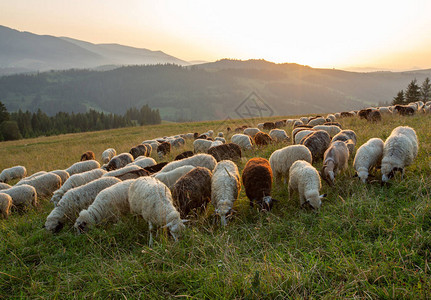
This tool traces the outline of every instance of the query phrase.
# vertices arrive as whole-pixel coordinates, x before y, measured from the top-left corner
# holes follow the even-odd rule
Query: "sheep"
[[[294,192],[298,192],[299,196],[300,202],[301,207],[305,206],[307,203],[311,205],[312,208],[317,209],[321,208],[321,199],[327,196],[325,194],[319,196],[319,191],[322,187],[319,174],[317,170],[309,163],[302,160],[298,160],[293,163],[290,169],[289,176],[289,197],[293,197],[292,196]]]
[[[46,220],[44,228],[47,230],[55,233],[61,230],[67,220],[74,222],[77,215],[83,209],[85,209],[92,204],[97,195],[103,190],[121,181],[119,179],[112,177],[106,177],[104,178],[100,178],[78,187],[68,190],[48,216]]]
[[[322,130],[318,130],[318,131],[313,132],[303,138],[299,143],[307,147],[310,151],[312,155],[312,158],[313,162],[314,162],[322,158],[323,158],[324,153],[329,146],[331,142],[331,138],[327,132]]]
[[[304,125],[304,123],[300,120],[294,120],[293,125],[294,128],[300,126]],[[308,118],[307,119],[308,121]]]
[[[356,133],[352,130],[342,130],[332,138],[331,143],[337,141],[342,141],[346,143],[349,150],[349,154],[352,155],[353,152],[356,145],[357,138],[356,137]]]
[[[248,150],[252,149],[252,143],[251,139],[248,135],[240,134],[236,134],[231,137],[231,142],[236,144],[240,146],[242,150]]]
[[[97,161],[93,160],[86,160],[88,161],[84,161],[75,163],[71,166],[65,170],[70,176],[71,176],[75,174],[81,173],[95,169],[96,169],[100,168],[100,164]]]
[[[42,198],[51,197],[55,191],[59,189],[62,185],[61,177],[53,173],[47,173],[32,178],[27,180],[22,180],[15,185],[19,186],[24,184],[32,186],[36,189],[37,195]]]
[[[303,129],[298,131],[293,135],[292,135],[294,139],[294,144],[300,144],[301,140],[306,136],[316,131],[317,130],[311,129]]]
[[[325,118],[330,120],[330,122],[335,122],[336,118],[334,114],[329,114],[326,116],[327,117]]]
[[[100,223],[104,221],[108,221],[112,219],[117,219],[122,215],[124,215],[130,212],[130,208],[128,198],[128,193],[130,186],[135,180],[127,180],[125,181],[119,182],[101,191],[96,197],[91,205],[86,209],[81,210],[78,217],[75,222],[74,227],[80,232],[84,232],[88,231],[90,227]]]
[[[168,228],[175,241],[177,241],[179,234],[185,229],[184,222],[186,221],[180,219],[180,214],[173,205],[173,201],[171,193],[167,186],[155,178],[149,177],[145,177],[135,180],[130,187],[128,198],[131,212],[140,215],[148,222],[150,235],[149,241],[149,245],[151,248],[153,244],[152,231],[154,226],[162,226]]]
[[[222,160],[237,160],[241,158],[241,147],[234,143],[229,143],[213,147],[208,150],[208,154],[212,155],[217,161],[218,162]]]
[[[25,184],[18,186],[14,186],[9,189],[3,190],[1,192],[9,195],[12,199],[13,205],[18,207],[21,208],[26,208],[32,205],[35,206],[38,204],[37,199],[37,194],[36,189],[32,186]]]
[[[276,128],[281,128],[285,126],[286,126],[286,125],[285,121],[281,120],[276,121],[274,123]]]
[[[95,160],[95,155],[93,151],[87,151],[81,155],[80,161]]]
[[[129,152],[133,157],[135,160],[140,156],[150,156],[151,154],[151,146],[150,146],[146,144],[140,144],[131,148]]]
[[[368,109],[363,109],[358,112],[358,115],[360,119],[367,119],[369,114],[370,113],[376,109],[373,108],[366,108]]]
[[[8,189],[12,187],[8,184],[4,183],[3,183],[0,182],[0,190]]]
[[[193,139],[194,137],[194,133],[185,133],[187,134],[183,134],[182,137],[186,139]]]
[[[341,112],[340,114],[340,118],[353,117],[355,116],[355,113],[353,112]]]
[[[179,148],[185,145],[185,139],[180,137],[178,137],[172,140],[169,140],[170,145],[171,143],[172,148]]]
[[[259,123],[258,122],[257,127],[259,130],[263,130],[264,128],[264,123]]]
[[[341,131],[341,130],[338,126],[330,125],[316,125],[318,126],[314,126],[313,129],[318,130],[323,130],[327,132],[330,136],[331,138],[333,137]]]
[[[109,149],[104,150],[102,154],[102,160],[103,164],[107,164],[115,155],[116,157],[116,150],[112,148],[107,148]]]
[[[121,153],[121,154],[114,156],[109,162],[105,168],[107,172],[122,168],[128,164],[134,161],[134,160],[133,156],[129,153]]]
[[[403,116],[414,115],[415,111],[415,109],[409,106],[403,105],[395,105],[394,112],[396,112]]]
[[[50,172],[51,173],[58,175],[61,179],[61,184],[65,184],[63,183],[66,182],[69,177],[70,179],[70,176],[68,172],[64,170],[55,170]]]
[[[13,201],[10,195],[4,193],[0,193],[0,214],[3,218],[7,219],[10,214],[10,209],[12,205]]]
[[[339,127],[342,131],[342,125],[340,123],[336,122],[326,122],[322,125],[335,126]]]
[[[245,130],[244,128],[243,134],[248,135],[252,138],[254,138],[254,137],[257,133],[261,131],[259,128],[246,128]]]
[[[373,111],[369,112],[366,119],[368,120],[366,121],[373,122],[378,122],[382,120],[381,113],[377,110],[371,110]]]
[[[381,115],[385,115],[392,114],[392,113],[388,107],[381,107],[377,110],[379,111]]]
[[[152,166],[146,167],[143,169],[147,171],[151,174],[153,174],[159,172],[162,168],[168,164],[168,162],[161,162],[163,163],[157,163],[159,164]]]
[[[357,175],[364,184],[368,180],[369,173],[372,169],[380,166],[383,155],[384,142],[379,138],[371,138],[357,150],[354,160],[353,165]]]
[[[226,140],[222,137],[217,137],[213,140],[216,141],[221,141],[224,145],[226,142]]]
[[[322,117],[317,117],[319,118],[315,118],[309,121],[307,124],[314,127],[314,126],[319,125],[323,125],[326,121],[326,119]]]
[[[235,163],[229,160],[223,160],[217,164],[214,170],[212,179],[211,184],[211,201],[215,209],[215,213],[220,216],[222,225],[225,226],[227,225],[226,219],[226,215],[232,210],[234,202],[238,199],[241,187],[240,179],[238,169]]]
[[[274,129],[270,131],[269,135],[272,139],[274,141],[278,143],[281,142],[287,142],[290,140],[288,136],[287,135],[286,131],[281,129]]]
[[[274,122],[265,122],[263,125],[263,129],[265,130],[269,130],[277,128],[276,127]]]
[[[274,177],[274,180],[276,183],[280,183],[282,178],[284,178],[284,185],[286,183],[291,166],[295,161],[299,160],[303,160],[312,163],[312,155],[309,149],[303,145],[292,145],[277,150],[272,153],[269,160]]]
[[[305,117],[300,117],[300,119],[299,119],[303,124],[307,124],[309,122],[309,118],[304,116]]]
[[[195,209],[201,208],[205,209],[211,197],[211,183],[212,173],[208,169],[201,167],[196,167],[178,179],[172,189],[172,196],[174,205],[180,213],[181,218],[185,218]]]
[[[263,132],[259,132],[255,135],[254,139],[257,146],[264,146],[269,144],[272,143],[272,139],[267,133]]]
[[[50,201],[54,203],[54,205],[56,205],[67,191],[73,188],[80,186],[97,179],[101,177],[106,173],[108,173],[104,170],[100,169],[95,169],[89,171],[73,175],[57,190],[54,193]]]
[[[158,145],[157,149],[157,153],[160,158],[170,153],[171,151],[171,144],[167,142],[162,142],[162,143]]]
[[[127,173],[139,170],[144,170],[138,165],[128,165],[124,167],[119,169],[108,172],[102,175],[101,177],[115,177],[122,176]]]
[[[250,201],[250,206],[253,207],[256,203],[260,209],[270,211],[273,205],[276,200],[271,197],[272,182],[273,174],[269,161],[264,158],[256,157],[249,160],[246,164],[243,170],[242,175],[242,180],[245,192]]]
[[[0,182],[5,183],[6,183],[9,181],[16,179],[20,179],[26,177],[27,173],[27,171],[25,167],[23,166],[13,166],[15,167],[8,168],[3,170],[0,174]]]
[[[337,118],[335,119],[341,118],[341,113],[336,113],[333,115]]]
[[[149,157],[141,157],[139,158],[133,162],[128,164],[127,166],[135,165],[140,167],[143,168],[150,166],[153,166],[157,164],[157,163],[153,158]]]
[[[212,148],[213,147],[219,146],[223,144],[223,142],[221,141],[213,141],[211,144],[210,148],[208,150]]]
[[[391,134],[384,143],[383,156],[381,165],[382,183],[389,181],[394,175],[396,171],[400,171],[403,178],[404,172],[404,168],[412,164],[418,152],[418,145],[416,133],[412,128],[400,126],[394,129]]]
[[[195,154],[191,151],[187,151],[183,152],[180,154],[176,156],[174,160],[178,160],[189,157],[193,156]]]
[[[191,165],[196,167],[198,166],[205,167],[212,171],[217,163],[214,157],[210,155],[206,154],[198,154],[191,157],[185,158],[177,161],[173,161],[169,163],[159,171],[162,172],[167,172],[172,170],[178,167],[186,165]]]
[[[223,138],[224,137],[224,133],[222,132],[218,132],[217,137],[222,137]]]
[[[185,165],[166,172],[160,172],[152,175],[152,178],[153,177],[159,180],[165,184],[170,189],[172,189],[177,180],[181,177],[189,172],[196,167],[189,165]]]
[[[345,142],[341,141],[337,141],[330,144],[329,148],[325,151],[323,160],[323,164],[322,169],[320,173],[322,178],[331,186],[333,186],[335,181],[335,176],[340,172],[347,169],[348,165],[349,155],[349,151]]]
[[[211,147],[212,143],[213,142],[205,139],[196,139],[193,144],[194,149],[194,153],[198,153],[202,152],[203,153],[207,153],[208,149]]]

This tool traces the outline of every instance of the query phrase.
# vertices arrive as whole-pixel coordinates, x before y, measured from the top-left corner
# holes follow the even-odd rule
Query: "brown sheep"
[[[195,140],[196,139],[199,137],[199,133],[195,132],[193,135]]]
[[[363,109],[358,112],[358,115],[360,119],[367,119],[370,112],[371,112],[375,109],[371,108],[366,108],[368,109]]]
[[[174,160],[178,160],[189,157],[193,156],[195,154],[191,151],[186,151],[176,156]]]
[[[368,120],[366,121],[373,122],[378,122],[382,120],[381,113],[377,110],[373,110],[369,112],[366,119]]]
[[[108,172],[111,171],[118,169],[119,169],[134,161],[133,156],[129,153],[122,153],[112,158],[108,163],[105,168]]]
[[[349,151],[345,142],[341,141],[336,141],[333,143],[331,143],[330,147],[325,151],[324,156],[323,165],[322,169],[320,173],[321,177],[331,186],[334,186],[335,176],[341,171],[347,169],[348,165],[349,155]]]
[[[186,218],[193,210],[202,208],[204,210],[211,199],[211,183],[212,173],[207,168],[201,167],[196,167],[178,179],[173,188],[172,195],[174,205],[180,213],[181,218]]]
[[[265,122],[263,125],[263,129],[265,130],[269,130],[277,128],[276,127],[276,126],[274,122]]]
[[[317,131],[311,133],[304,137],[299,143],[307,147],[310,151],[312,155],[312,161],[314,162],[319,160],[323,158],[324,153],[330,145],[331,139],[329,135],[326,131],[321,130],[317,130]]]
[[[153,174],[159,172],[164,166],[168,164],[168,162],[164,162],[151,166],[146,167],[143,169],[147,171],[151,174]]]
[[[271,137],[266,133],[262,132],[258,132],[254,137],[255,144],[258,146],[262,146],[270,144],[273,141]]]
[[[354,113],[348,112],[341,112],[340,114],[341,118],[350,117],[354,117],[355,115]]]
[[[280,120],[278,121],[277,121],[274,123],[276,128],[281,128],[285,126],[286,126],[286,122],[284,120]]]
[[[410,115],[414,115],[415,111],[412,107],[404,105],[396,105],[394,109],[394,111],[398,112],[401,115],[406,116]]]
[[[236,160],[240,159],[242,155],[241,152],[241,147],[238,145],[234,143],[226,143],[228,144],[224,144],[217,146],[216,146],[209,148],[208,153],[209,154],[213,156],[217,161],[218,162],[224,160]]]
[[[170,153],[171,151],[171,144],[168,142],[164,142],[159,145],[158,144],[157,150],[157,154],[158,152],[159,157],[162,157]]]
[[[142,144],[140,144],[132,148],[131,149],[129,152],[133,157],[135,159],[140,156],[150,156],[151,154],[151,149],[152,149],[150,145]]]
[[[90,151],[88,151],[86,152],[81,155],[81,159],[79,160],[83,161],[90,160],[95,160],[95,156],[94,152]]]
[[[273,173],[269,161],[266,159],[258,157],[249,160],[245,166],[242,175],[242,179],[246,194],[250,201],[250,206],[253,207],[255,203],[263,210],[270,211],[273,205],[276,200],[271,197],[272,181]]]

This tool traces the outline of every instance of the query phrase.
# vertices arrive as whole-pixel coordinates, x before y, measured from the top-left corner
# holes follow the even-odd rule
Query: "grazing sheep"
[[[7,219],[10,214],[10,209],[12,205],[13,201],[10,195],[4,193],[0,193],[0,214],[3,218]]]
[[[299,160],[303,160],[312,163],[312,155],[309,149],[303,145],[291,145],[277,150],[272,153],[269,159],[272,171],[274,175],[274,179],[276,183],[280,183],[282,178],[284,177],[284,185],[286,183],[291,166],[295,161]]]
[[[93,160],[86,160],[88,161],[84,161],[75,163],[71,166],[65,170],[70,176],[71,176],[75,174],[81,173],[95,169],[96,169],[100,168],[100,164],[97,161]]]
[[[4,183],[3,183],[0,182],[0,190],[8,189],[12,187],[8,184]]]
[[[80,161],[95,160],[95,155],[93,151],[87,151],[81,155]]]
[[[149,157],[139,157],[138,159],[131,163],[126,166],[129,166],[134,165],[138,166],[142,168],[146,168],[147,167],[156,165],[157,163],[153,158]]]
[[[384,142],[379,138],[371,138],[357,150],[354,160],[353,165],[357,175],[364,184],[368,180],[369,172],[374,168],[380,166],[383,155]]]
[[[255,135],[259,132],[260,132],[260,129],[258,128],[246,128],[245,130],[244,128],[243,134],[248,135],[252,138],[254,138]]]
[[[222,137],[217,137],[213,140],[216,141],[221,141],[224,145],[226,142],[226,140]]]
[[[415,109],[413,107],[404,105],[395,105],[394,112],[396,112],[400,114],[401,115],[405,116],[414,115],[415,111]]]
[[[387,115],[392,114],[392,113],[388,107],[381,107],[377,110],[379,111],[381,115],[385,115],[385,114]]]
[[[170,153],[171,151],[171,144],[167,142],[162,142],[162,143],[158,145],[157,149],[157,153],[160,158]]]
[[[327,196],[325,195],[319,195],[319,190],[322,188],[319,174],[315,168],[309,163],[305,161],[299,160],[292,164],[289,175],[289,195],[291,198],[295,191],[298,192],[301,206],[308,204],[310,204],[312,208],[317,209],[321,208],[321,199]]]
[[[246,194],[250,201],[250,206],[253,207],[255,203],[261,208],[259,209],[270,211],[273,205],[276,200],[271,197],[272,184],[272,180],[273,174],[269,161],[264,158],[256,157],[249,160],[246,164],[243,170],[242,177],[243,184]]]
[[[322,125],[335,126],[339,127],[342,131],[342,125],[340,123],[336,122],[326,122]]]
[[[331,123],[332,122],[335,122],[336,118],[337,117],[333,114],[328,114],[326,117],[326,119],[329,119]]]
[[[217,163],[214,157],[210,155],[206,154],[197,154],[197,155],[176,161],[173,161],[169,163],[159,171],[162,172],[167,172],[184,165],[191,165],[195,167],[199,166],[204,167],[212,171],[215,167]]]
[[[146,167],[143,169],[147,171],[151,174],[153,174],[159,172],[162,168],[168,164],[168,162],[161,162],[163,163],[159,163],[153,166]]]
[[[270,131],[269,135],[272,139],[274,141],[278,143],[279,142],[287,142],[290,140],[288,136],[287,135],[286,131],[281,129],[274,129]]]
[[[78,187],[68,190],[48,216],[45,223],[45,229],[52,232],[57,232],[62,229],[64,224],[68,219],[74,223],[77,216],[82,209],[85,209],[92,204],[97,195],[103,190],[121,181],[119,179],[112,177],[107,177],[103,178],[100,178]]]
[[[67,181],[70,177],[69,173],[67,171],[63,170],[56,170],[49,172],[57,175],[61,178],[62,185],[63,184]]]
[[[217,137],[224,137],[224,133],[222,132],[218,132]]]
[[[106,164],[115,156],[116,156],[116,150],[112,148],[109,148],[104,151],[103,150],[102,157],[102,161],[105,165]]]
[[[294,120],[293,125],[294,128],[296,128],[296,127],[304,125],[304,123],[300,120]],[[308,118],[307,119],[308,121]]]
[[[208,139],[208,136],[204,134],[198,136],[194,139],[204,139],[204,140]]]
[[[343,130],[337,134],[332,138],[331,143],[337,141],[342,141],[346,143],[349,150],[349,154],[352,155],[353,152],[356,145],[357,138],[356,137],[356,133],[352,130]]]
[[[179,233],[185,229],[184,222],[180,217],[180,213],[174,207],[171,193],[167,186],[155,178],[149,177],[144,177],[136,180],[132,184],[129,189],[129,196],[128,198],[131,212],[140,215],[148,222],[150,235],[149,241],[149,245],[151,248],[153,244],[152,231],[154,226],[160,226],[167,227],[176,242],[177,241]]]
[[[299,119],[303,124],[307,124],[309,122],[309,118],[307,117],[300,117],[300,119]]]
[[[14,205],[20,208],[26,208],[32,205],[35,206],[38,204],[37,199],[37,194],[36,189],[32,186],[24,184],[19,186],[14,186],[9,189],[3,190],[0,192],[3,193],[8,194],[12,199],[13,205]]]
[[[128,193],[130,186],[135,180],[127,180],[125,181],[119,182],[101,191],[96,197],[93,203],[86,209],[81,210],[78,217],[75,222],[74,227],[80,232],[86,232],[92,226],[105,221],[118,220],[121,215],[124,215],[130,212],[130,208],[128,198]]]
[[[241,158],[241,147],[234,143],[229,143],[227,144],[223,144],[218,146],[212,147],[208,150],[208,154],[213,156],[217,161],[218,162],[222,160],[237,160]]]
[[[25,185],[23,184],[33,186],[36,190],[38,196],[42,198],[51,197],[55,191],[59,189],[62,185],[61,177],[53,173],[47,173],[32,178],[27,180],[22,180],[16,184],[16,186]]]
[[[107,172],[111,171],[125,167],[125,166],[134,161],[134,160],[133,156],[129,153],[122,153],[112,158],[109,162],[105,168]]]
[[[307,124],[314,127],[315,126],[319,125],[323,125],[326,121],[326,119],[322,117],[317,117],[319,118],[315,118],[309,121]]]
[[[164,172],[159,172],[153,175],[153,177],[159,180],[165,184],[170,189],[172,189],[177,180],[184,175],[190,171],[195,167],[191,165],[185,165],[176,168],[170,171]]]
[[[25,167],[23,166],[13,166],[15,167],[8,168],[3,170],[0,174],[0,182],[6,183],[9,181],[16,179],[20,179],[26,177],[27,173],[27,171]]]
[[[337,118],[335,119],[341,118],[341,113],[336,113],[333,115]]]
[[[179,148],[185,145],[185,139],[180,137],[178,137],[172,140],[169,140],[170,145],[171,143],[172,148]]]
[[[272,143],[272,139],[267,133],[263,132],[259,132],[255,135],[254,139],[257,146],[264,146],[269,144]]]
[[[133,157],[135,159],[139,157],[140,156],[150,156],[151,154],[151,150],[152,150],[151,146],[150,146],[146,144],[140,144],[131,148],[129,152]]]
[[[328,148],[331,142],[331,138],[327,132],[322,130],[318,130],[318,131],[313,132],[303,138],[299,143],[307,147],[310,151],[312,155],[312,159],[314,163],[315,162],[321,159]]]
[[[227,224],[226,219],[226,215],[232,210],[234,202],[238,199],[241,187],[240,179],[238,169],[235,163],[229,160],[223,160],[217,164],[213,173],[211,185],[211,201],[215,209],[215,213],[221,217],[221,224],[225,227]]]
[[[211,147],[212,143],[212,141],[204,139],[196,139],[193,144],[194,149],[194,153],[198,153],[202,152],[203,153],[207,153],[208,149]]]
[[[331,138],[333,137],[341,131],[341,130],[338,126],[330,125],[316,125],[318,126],[314,126],[313,129],[318,130],[323,130],[327,132],[330,136]]]
[[[360,119],[367,119],[370,112],[371,112],[376,109],[372,108],[366,108],[368,109],[363,109],[358,112],[358,115]]]
[[[387,182],[393,177],[396,171],[400,171],[403,177],[404,173],[404,168],[412,164],[418,152],[418,143],[416,134],[413,128],[400,126],[393,130],[391,134],[384,143],[383,155],[381,167],[382,178],[382,182]]]
[[[355,113],[351,112],[341,112],[340,114],[340,118],[353,117],[355,116]]]
[[[219,146],[223,144],[223,142],[219,141],[213,141],[211,144],[210,148],[208,149],[211,149],[213,147]]]
[[[274,122],[276,128],[281,128],[285,126],[286,126],[286,125],[285,121],[281,120],[277,121]]]
[[[263,129],[265,130],[269,130],[277,128],[276,127],[274,122],[265,122],[263,125]]]
[[[137,165],[128,165],[124,167],[119,169],[108,172],[102,175],[102,177],[115,177],[121,180],[134,179],[143,176],[148,176],[150,173],[139,166]]]
[[[180,154],[176,156],[174,160],[178,160],[189,157],[193,156],[195,154],[191,151],[187,151],[183,152]]]
[[[331,186],[333,186],[335,181],[335,176],[340,172],[347,169],[348,165],[349,155],[349,151],[345,142],[341,141],[337,141],[330,144],[329,148],[325,151],[324,155],[323,164],[321,172],[322,179],[323,179]]]
[[[315,132],[317,130],[312,129],[300,128],[300,130],[298,130],[295,132],[293,131],[297,130],[295,128],[292,132],[292,135],[294,140],[294,144],[300,144],[300,143],[303,138],[311,133]]]
[[[236,134],[231,137],[231,142],[236,144],[240,146],[242,150],[251,150],[252,148],[252,143],[251,139],[248,135],[240,134]]]
[[[83,185],[99,178],[106,173],[108,173],[104,170],[100,169],[95,169],[86,172],[80,173],[70,176],[70,177],[59,189],[54,192],[52,197],[50,201],[54,203],[54,205],[58,205],[57,204],[61,199],[66,192],[71,189]]]
[[[367,117],[367,121],[372,122],[378,122],[382,120],[381,113],[377,110],[372,110],[372,111],[368,113]]]
[[[177,180],[172,189],[172,196],[174,205],[180,213],[181,218],[186,218],[193,210],[202,208],[205,209],[211,197],[211,183],[212,173],[208,169],[201,167],[195,167]]]
[[[264,123],[259,123],[258,122],[257,127],[259,130],[263,130],[264,128]]]

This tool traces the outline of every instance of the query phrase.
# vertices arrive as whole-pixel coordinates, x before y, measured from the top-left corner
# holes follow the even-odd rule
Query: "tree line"
[[[420,87],[419,86],[416,79],[412,80],[407,87],[405,91],[403,90],[399,91],[393,99],[392,104],[394,105],[399,104],[404,105],[402,104],[407,104],[412,102],[421,101],[426,102],[431,100],[431,87],[430,80],[427,76]]]
[[[28,138],[80,132],[94,131],[141,125],[160,124],[161,122],[160,114],[158,109],[151,109],[148,105],[144,105],[139,109],[134,107],[128,109],[124,115],[118,115],[116,114],[99,112],[92,109],[85,113],[74,113],[58,112],[53,116],[49,116],[39,108],[36,112],[25,111],[19,110],[16,112],[9,113],[4,104],[0,101],[0,141],[15,140],[24,138]]]

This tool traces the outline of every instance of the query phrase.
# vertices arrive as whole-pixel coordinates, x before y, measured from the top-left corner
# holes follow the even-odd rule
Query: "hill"
[[[109,65],[105,69],[93,70],[74,70],[45,72],[31,75],[22,74],[0,77],[0,99],[11,112],[19,109],[35,111],[40,108],[49,114],[54,114],[59,111],[74,112],[83,112],[91,108],[101,111],[123,114],[130,106],[139,107],[147,103],[151,108],[159,108],[162,119],[171,121],[208,120],[242,117],[237,113],[246,101],[254,102],[256,97],[267,106],[272,114],[278,115],[320,113],[358,109],[382,102],[390,102],[399,90],[404,89],[412,79],[417,78],[419,83],[426,77],[431,77],[431,70],[421,70],[417,72],[403,72],[397,73],[387,72],[359,73],[328,69],[317,69],[296,64],[277,64],[261,60],[238,61],[225,59],[217,62],[183,67],[172,65],[130,66],[112,69]]]

